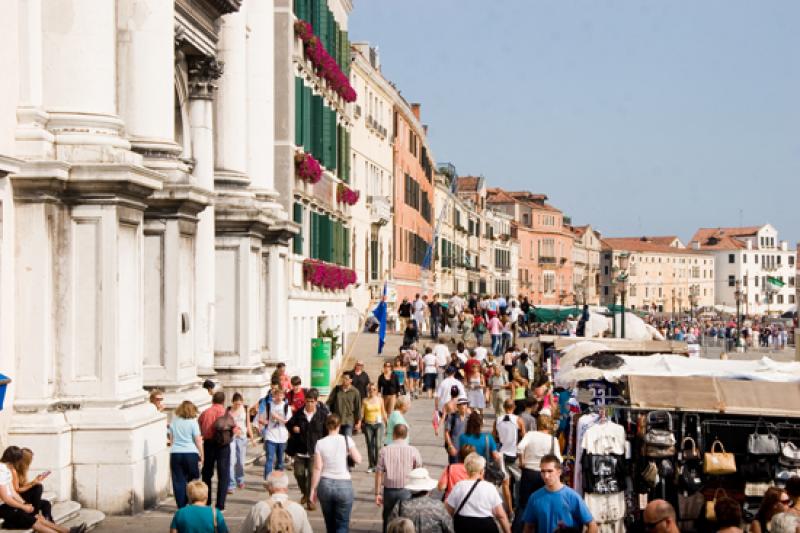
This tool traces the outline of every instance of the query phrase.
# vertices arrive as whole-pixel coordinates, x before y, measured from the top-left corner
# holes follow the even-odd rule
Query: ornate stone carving
[[[218,87],[215,81],[220,78],[223,73],[224,63],[212,57],[202,56],[189,58],[188,63],[188,70],[190,98],[203,98],[212,99],[215,91]]]
[[[221,14],[226,14],[238,11],[240,8],[243,0],[212,0],[212,4],[216,7]]]

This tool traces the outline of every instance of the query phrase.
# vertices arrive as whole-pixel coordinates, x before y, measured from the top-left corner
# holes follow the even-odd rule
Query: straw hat
[[[408,480],[405,486],[405,489],[411,492],[426,492],[430,491],[437,486],[437,481],[429,477],[429,471],[425,468],[418,468],[411,471],[408,476]]]

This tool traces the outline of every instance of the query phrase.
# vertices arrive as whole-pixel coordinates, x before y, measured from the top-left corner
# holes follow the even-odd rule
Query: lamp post
[[[740,312],[742,296],[741,282],[738,278],[735,282],[735,288],[736,314],[737,333],[736,334],[736,345],[737,349],[740,345],[741,325],[741,316]]]
[[[620,273],[617,279],[620,287],[621,301],[621,338],[625,339],[625,315],[626,297],[628,277],[628,267],[630,256],[629,252],[622,252],[619,256],[619,263]]]
[[[672,299],[671,314],[673,323],[675,320],[675,300],[676,292],[674,288],[671,291]]]

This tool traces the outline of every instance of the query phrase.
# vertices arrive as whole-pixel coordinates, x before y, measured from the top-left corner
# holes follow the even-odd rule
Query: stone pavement
[[[446,458],[442,443],[443,437],[435,437],[432,426],[433,401],[421,398],[414,401],[406,417],[411,427],[411,444],[419,449],[431,476],[438,479],[446,464]],[[350,527],[350,532],[381,532],[381,510],[374,502],[374,474],[367,474],[366,446],[363,436],[359,433],[354,438],[364,461],[354,469],[352,477],[356,496],[354,503]],[[168,531],[172,515],[175,511],[174,499],[170,498],[153,510],[134,516],[109,517],[94,531],[121,533],[151,533],[157,531]],[[253,464],[246,468],[246,488],[228,496],[224,516],[230,530],[236,533],[253,503],[265,497],[265,491],[262,487],[263,467]],[[377,347],[377,334],[361,334],[356,340],[345,368],[352,368],[355,359],[364,359],[367,373],[376,380],[381,368],[384,358],[376,355]],[[392,356],[396,354],[401,342],[401,335],[388,335],[384,354]],[[323,519],[319,507],[315,512],[308,512],[313,531],[325,531]],[[300,495],[292,473],[288,471],[290,479],[290,498],[299,502]]]

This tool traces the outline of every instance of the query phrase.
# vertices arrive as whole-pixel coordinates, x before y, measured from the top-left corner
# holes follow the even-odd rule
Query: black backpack
[[[233,438],[233,430],[236,424],[235,421],[227,410],[225,414],[216,419],[213,425],[214,432],[213,435],[213,442],[219,447],[223,447],[229,445]]]

